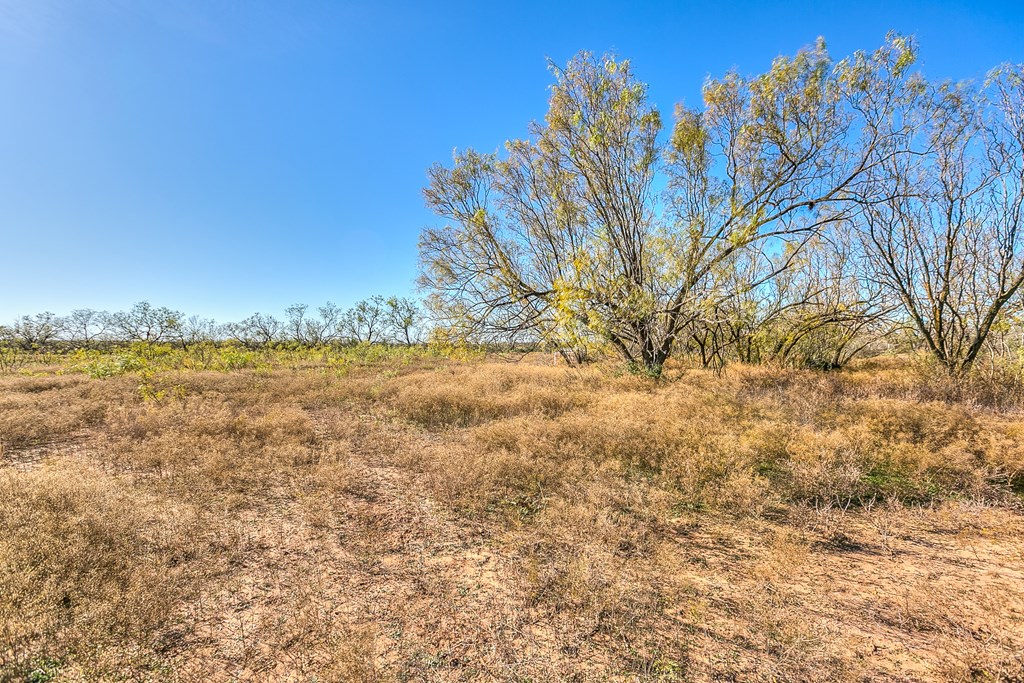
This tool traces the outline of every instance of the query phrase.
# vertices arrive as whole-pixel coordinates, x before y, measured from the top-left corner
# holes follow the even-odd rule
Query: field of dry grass
[[[676,368],[660,383],[615,373],[613,368],[556,369],[548,357],[521,361],[420,359],[410,363],[316,364],[223,371],[174,370],[99,378],[42,365],[0,379],[0,675],[3,681],[946,681],[1024,681],[1024,422],[1018,409],[947,400],[896,362],[865,364],[836,374],[735,367],[720,375]]]

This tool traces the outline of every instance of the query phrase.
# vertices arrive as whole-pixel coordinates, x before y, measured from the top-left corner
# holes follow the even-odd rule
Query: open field
[[[657,383],[598,365],[579,370],[551,366],[551,357],[452,359],[421,352],[375,356],[217,357],[194,365],[100,354],[33,364],[0,379],[0,675],[3,681],[970,681],[1024,681],[1024,422],[1015,401],[955,399],[896,360],[866,361],[833,373],[732,366],[722,375],[672,366]]]
[[[1024,683],[1024,2],[860,3],[849,12],[819,3],[422,3],[0,0],[0,89],[6,104],[0,136],[0,446],[0,683],[719,683]]]

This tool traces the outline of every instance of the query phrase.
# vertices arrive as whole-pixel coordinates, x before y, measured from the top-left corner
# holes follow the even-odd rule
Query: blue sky
[[[42,310],[64,313],[76,307],[119,309],[141,299],[222,320],[238,319],[257,310],[276,313],[293,302],[349,304],[370,294],[412,293],[416,274],[416,240],[421,227],[435,222],[419,194],[431,162],[449,160],[454,147],[492,151],[545,113],[548,84],[545,56],[562,63],[581,48],[629,57],[665,115],[677,101],[697,102],[703,79],[735,67],[750,74],[823,35],[835,57],[878,46],[890,28],[918,36],[924,70],[930,77],[976,78],[1001,61],[1024,62],[1024,4],[1018,0],[970,2],[534,2],[530,3],[264,2],[257,0],[0,0],[0,321]]]

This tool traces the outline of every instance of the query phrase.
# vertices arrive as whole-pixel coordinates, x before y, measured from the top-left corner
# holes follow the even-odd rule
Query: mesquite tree
[[[914,96],[905,102],[900,117],[920,121],[914,135],[905,137],[884,162],[874,168],[859,218],[865,256],[876,279],[898,297],[905,314],[935,358],[954,376],[967,372],[978,357],[988,337],[1024,282],[1024,67],[1004,66],[991,73],[984,86],[919,83]]]
[[[432,292],[434,306],[470,329],[486,332],[527,330],[560,344],[579,345],[598,338],[609,342],[634,368],[656,375],[679,341],[716,303],[734,295],[723,276],[739,251],[760,262],[759,277],[769,279],[788,269],[805,244],[829,224],[848,220],[866,175],[905,132],[894,125],[872,125],[869,121],[889,119],[914,55],[908,41],[894,36],[881,50],[834,63],[821,42],[791,58],[779,57],[767,73],[748,79],[734,72],[705,84],[703,109],[678,108],[670,140],[662,141],[662,119],[628,62],[580,53],[563,69],[552,67],[555,79],[546,118],[530,127],[530,139],[507,142],[504,154],[457,153],[452,167],[432,166],[424,193],[428,205],[449,223],[423,231],[420,243],[423,285]]]

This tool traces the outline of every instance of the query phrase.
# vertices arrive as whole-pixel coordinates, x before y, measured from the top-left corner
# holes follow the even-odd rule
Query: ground
[[[12,681],[1024,681],[1024,427],[1018,407],[942,398],[899,361],[874,361],[835,374],[738,366],[719,374],[679,366],[659,381],[629,376],[610,363],[579,370],[552,366],[551,356],[457,360],[428,355],[341,362],[325,357],[216,371],[180,368],[93,373],[52,360],[0,378],[0,677]]]

